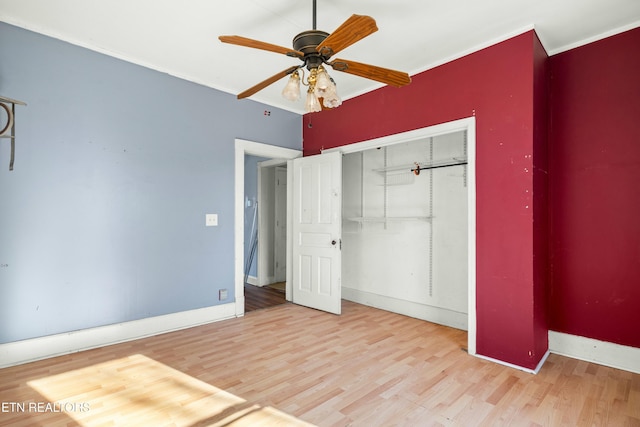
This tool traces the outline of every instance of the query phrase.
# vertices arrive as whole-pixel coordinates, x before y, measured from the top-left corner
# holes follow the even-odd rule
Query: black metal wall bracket
[[[11,142],[11,151],[9,169],[12,172],[15,158],[15,105],[26,105],[26,103],[21,101],[1,96],[0,97],[0,110],[4,110],[6,114],[6,123],[4,124],[0,123],[0,138],[9,138]],[[11,106],[7,105],[11,103]]]

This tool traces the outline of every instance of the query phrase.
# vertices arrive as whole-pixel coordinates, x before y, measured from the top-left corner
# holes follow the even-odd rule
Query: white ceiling
[[[0,20],[217,89],[236,94],[300,61],[284,55],[220,43],[218,35],[239,35],[287,47],[297,33],[312,28],[312,0],[16,0],[0,0]],[[548,53],[552,54],[629,29],[640,26],[640,0],[332,0],[317,0],[317,28],[330,33],[352,14],[369,15],[376,19],[379,31],[340,52],[339,57],[408,72],[412,75],[526,31],[535,28]],[[380,87],[380,83],[333,71],[342,99],[347,99]],[[286,78],[250,97],[257,101],[303,114],[303,102],[291,103],[280,96]]]

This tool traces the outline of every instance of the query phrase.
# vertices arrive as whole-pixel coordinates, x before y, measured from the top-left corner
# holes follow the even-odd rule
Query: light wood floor
[[[460,348],[466,347],[466,332],[344,301],[341,317],[287,303],[249,313],[244,317],[144,339],[0,370],[0,426],[95,426],[99,425],[152,426],[172,425],[181,426],[258,426],[262,425],[379,426],[640,426],[640,375],[553,355],[536,376],[470,356]]]
[[[281,290],[280,284],[277,284],[261,287],[248,284],[244,284],[245,308],[245,313],[256,310],[271,307],[277,305],[286,303],[286,293],[284,289]]]

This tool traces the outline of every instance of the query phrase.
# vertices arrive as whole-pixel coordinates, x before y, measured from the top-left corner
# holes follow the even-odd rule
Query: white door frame
[[[240,139],[235,139],[235,147],[234,210],[234,265],[235,315],[239,317],[244,315],[244,307],[245,303],[244,290],[244,185],[245,168],[244,167],[245,155],[252,155],[269,158],[280,159],[293,159],[302,156],[302,151],[276,146]]]
[[[467,346],[469,355],[476,355],[477,316],[476,309],[476,174],[475,170],[476,136],[476,128],[475,117],[469,117],[463,119],[405,132],[325,150],[322,152],[329,152],[338,151],[344,154],[353,153],[375,148],[427,138],[460,131],[467,131],[467,180],[468,190],[467,194],[468,210],[468,342]]]

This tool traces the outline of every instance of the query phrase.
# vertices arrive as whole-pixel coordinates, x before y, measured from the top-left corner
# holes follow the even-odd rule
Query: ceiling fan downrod
[[[312,0],[312,29],[314,30],[318,29],[315,27],[317,26],[316,11],[317,11],[316,0]]]
[[[321,42],[329,36],[329,33],[323,31],[317,30],[317,0],[312,0],[312,24],[313,29],[305,31],[295,36],[293,40],[293,46],[295,51],[304,53],[303,62],[300,68],[305,67],[310,70],[319,66],[327,61],[322,54],[315,49]]]

